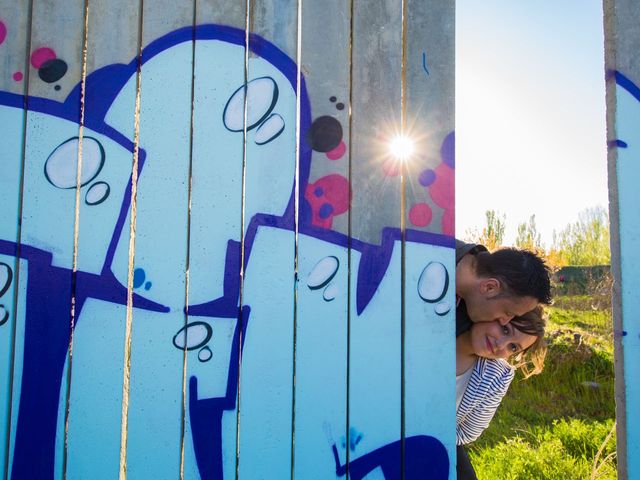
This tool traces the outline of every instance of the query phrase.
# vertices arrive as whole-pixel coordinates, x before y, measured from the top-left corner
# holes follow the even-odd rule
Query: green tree
[[[486,223],[481,232],[477,229],[469,230],[465,233],[465,239],[470,242],[484,245],[491,251],[492,251],[501,246],[504,238],[506,223],[506,215],[493,210],[487,210],[485,213]]]
[[[517,228],[517,236],[515,240],[515,246],[521,249],[525,249],[539,253],[545,252],[542,245],[540,232],[538,232],[534,214],[530,217],[528,222],[519,224]]]
[[[568,225],[558,234],[554,234],[554,244],[552,249],[556,251],[563,262],[569,265],[610,265],[610,237],[608,213],[602,206],[583,210],[579,215],[578,221]]]

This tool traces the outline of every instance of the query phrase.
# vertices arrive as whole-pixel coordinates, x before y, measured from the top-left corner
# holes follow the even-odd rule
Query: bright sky
[[[485,211],[491,209],[506,214],[505,244],[511,244],[515,238],[517,226],[534,214],[543,241],[548,247],[551,243],[553,230],[559,231],[578,219],[578,213],[588,207],[608,206],[606,156],[604,66],[602,12],[602,0],[456,0],[456,233],[460,238],[469,228],[485,226]]]

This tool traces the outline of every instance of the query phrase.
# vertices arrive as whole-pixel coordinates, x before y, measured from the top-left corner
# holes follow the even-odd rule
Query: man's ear
[[[480,290],[483,295],[488,299],[493,298],[500,294],[501,289],[501,285],[499,280],[495,278],[486,278],[481,280],[480,286]]]

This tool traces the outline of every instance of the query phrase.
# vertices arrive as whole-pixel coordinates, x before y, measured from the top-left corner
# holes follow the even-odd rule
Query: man
[[[473,322],[478,322],[498,320],[502,325],[506,325],[515,315],[522,315],[532,310],[539,304],[549,305],[551,301],[550,272],[543,260],[533,252],[512,248],[504,248],[491,253],[482,245],[469,244],[456,240],[456,295],[457,299],[456,322],[456,336],[468,330]]]
[[[539,304],[549,305],[551,301],[550,272],[543,260],[533,252],[512,248],[504,248],[491,253],[483,245],[469,244],[456,239],[456,337],[470,329],[473,322],[486,322],[496,320],[502,325],[509,323],[514,316],[520,316],[532,310]],[[457,479],[462,480],[478,480],[464,447],[457,446]]]

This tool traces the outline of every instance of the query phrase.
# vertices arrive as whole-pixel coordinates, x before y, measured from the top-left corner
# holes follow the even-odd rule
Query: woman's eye
[[[502,329],[504,334],[507,335],[509,334],[509,330],[507,326],[503,326]]]
[[[514,344],[510,344],[510,348],[512,352],[512,353],[516,353],[518,351],[518,347]]]

